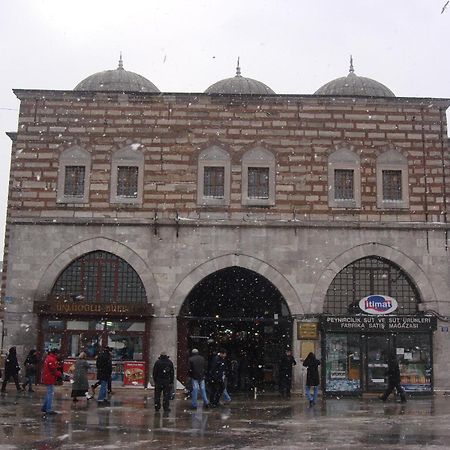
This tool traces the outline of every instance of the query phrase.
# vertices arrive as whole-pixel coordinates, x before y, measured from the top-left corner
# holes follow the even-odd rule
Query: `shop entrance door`
[[[385,390],[387,386],[386,372],[388,365],[388,360],[392,345],[392,337],[389,335],[369,335],[366,339],[366,370],[363,372],[366,377],[365,383],[367,392],[380,392]]]

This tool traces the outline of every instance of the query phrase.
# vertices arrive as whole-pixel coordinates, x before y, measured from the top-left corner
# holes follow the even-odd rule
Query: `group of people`
[[[225,403],[231,401],[227,388],[227,377],[230,370],[226,359],[227,351],[223,348],[214,354],[209,364],[195,347],[188,361],[191,384],[190,396],[192,409],[196,410],[198,406],[198,397],[199,391],[205,408],[217,407],[223,395]],[[20,386],[18,374],[21,369],[17,359],[16,347],[11,347],[5,360],[4,373],[1,392],[5,392],[8,381],[12,378],[18,392],[27,389],[33,392],[39,360],[35,349],[30,350],[24,362],[25,372],[24,382]],[[154,405],[156,411],[161,410],[161,394],[163,397],[162,407],[165,412],[170,412],[169,402],[174,395],[175,372],[173,364],[166,352],[161,353],[153,368],[153,379],[155,384]],[[58,351],[54,349],[49,351],[44,361],[41,380],[46,387],[46,393],[41,410],[45,415],[57,414],[52,408],[54,386],[63,376],[61,363],[57,355]],[[100,386],[97,402],[100,405],[109,403],[108,396],[111,392],[112,364],[111,348],[105,347],[100,352],[96,360],[98,382],[91,386],[93,395],[96,387]],[[71,396],[75,404],[79,397],[85,397],[88,401],[94,397],[89,392],[89,383],[88,374],[89,364],[86,359],[86,352],[81,352],[75,364]],[[319,361],[311,351],[302,363],[307,370],[306,379],[306,396],[311,407],[317,402],[320,381],[319,376]],[[297,362],[288,348],[280,361],[278,369],[280,394],[284,398],[289,398],[291,393],[293,369]],[[395,389],[400,396],[402,402],[406,402],[405,392],[400,383],[400,370],[396,356],[392,354],[388,361],[387,377],[388,381],[387,389],[380,397],[384,402]]]
[[[19,382],[19,373],[21,370],[17,357],[16,347],[11,347],[5,359],[3,380],[1,388],[2,393],[6,392],[6,388],[8,381],[12,378],[18,391],[26,390],[27,386],[29,392],[33,392],[33,386],[35,385],[38,362],[37,354],[35,349],[30,350],[24,362],[25,374],[25,380],[21,386]]]

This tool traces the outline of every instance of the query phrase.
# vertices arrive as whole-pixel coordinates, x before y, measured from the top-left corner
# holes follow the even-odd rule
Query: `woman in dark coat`
[[[93,396],[87,395],[89,387],[88,378],[87,374],[88,374],[89,363],[86,360],[86,353],[80,353],[79,358],[76,362],[74,371],[72,388],[71,397],[73,398],[73,402],[77,402],[79,397],[86,396],[87,400],[91,399]]]
[[[313,406],[317,402],[319,385],[319,373],[318,366],[320,365],[320,361],[315,357],[314,353],[310,352],[304,361],[302,366],[307,367],[306,391],[306,395],[309,401],[310,406]],[[313,387],[313,395],[311,395],[311,387]]]
[[[19,384],[18,377],[18,372],[21,371],[17,360],[16,347],[11,347],[5,361],[5,372],[1,390],[3,394],[6,390],[6,385],[10,378],[12,377],[15,383],[17,391],[21,391],[22,390]]]
[[[35,380],[38,361],[36,354],[36,350],[34,349],[29,351],[24,363],[25,371],[25,381],[21,387],[25,390],[28,384],[28,391],[33,393],[33,385],[35,384]]]

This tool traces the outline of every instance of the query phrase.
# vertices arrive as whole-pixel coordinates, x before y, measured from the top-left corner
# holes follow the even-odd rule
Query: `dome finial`
[[[241,76],[240,61],[240,57],[238,57],[237,62],[236,72],[236,76],[239,77]]]
[[[349,73],[354,73],[353,60],[352,55],[350,55],[350,66]]]
[[[122,69],[122,70],[124,69],[123,66],[122,52],[120,52],[120,56],[119,60],[118,69]]]

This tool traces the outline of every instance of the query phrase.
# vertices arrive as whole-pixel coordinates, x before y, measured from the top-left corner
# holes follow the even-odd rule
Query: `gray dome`
[[[205,94],[242,94],[261,95],[276,94],[273,90],[263,83],[259,81],[250,78],[242,77],[239,64],[239,58],[236,72],[236,76],[218,81],[206,89]]]
[[[136,73],[124,69],[123,64],[122,57],[120,57],[118,68],[114,70],[108,70],[96,73],[83,80],[73,89],[77,91],[110,91],[133,92],[149,92],[160,93],[159,89],[150,81],[144,77]]]
[[[313,95],[342,96],[360,96],[383,97],[395,97],[395,94],[391,90],[381,83],[369,78],[358,76],[354,73],[353,62],[351,58],[350,63],[350,67],[349,74],[345,77],[338,78],[329,82],[316,91]]]

